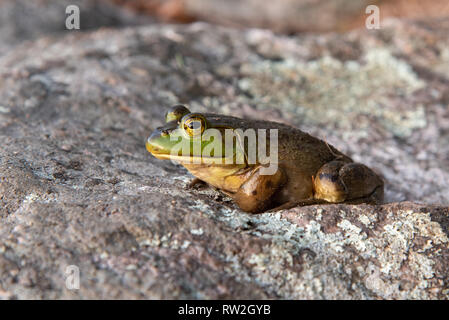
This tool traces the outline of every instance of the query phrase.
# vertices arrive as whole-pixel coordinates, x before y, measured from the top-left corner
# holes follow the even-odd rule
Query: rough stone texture
[[[44,38],[18,46],[0,58],[0,298],[172,298],[401,299],[447,299],[449,295],[449,158],[449,53],[447,20],[423,25],[392,21],[379,31],[357,31],[343,35],[280,37],[261,30],[236,31],[199,23],[188,26],[153,26],[72,34],[60,39]],[[245,215],[227,198],[212,190],[187,190],[185,186],[191,178],[181,166],[155,159],[144,149],[144,141],[152,130],[162,124],[165,107],[179,102],[188,103],[191,109],[287,122],[328,141],[357,160],[367,164],[385,176],[387,204],[378,206],[358,205],[336,205],[300,207],[275,213]],[[65,269],[70,264],[81,268],[81,288],[70,292],[65,285]]]

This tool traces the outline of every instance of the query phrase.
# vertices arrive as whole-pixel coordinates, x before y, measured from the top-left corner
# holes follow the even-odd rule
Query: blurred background
[[[365,8],[369,5],[378,5],[382,13],[383,18],[392,17],[411,18],[415,19],[441,17],[449,14],[449,2],[445,0],[430,0],[426,1],[414,0],[359,0],[355,1],[347,0],[283,0],[271,1],[249,0],[230,0],[226,1],[214,0],[112,0],[113,3],[125,6],[141,13],[152,15],[164,21],[183,22],[202,20],[212,23],[238,27],[257,27],[266,28],[285,33],[293,33],[307,31],[325,32],[330,31],[343,31],[364,26],[365,16]]]
[[[278,33],[289,34],[304,32],[341,32],[364,27],[366,17],[365,8],[373,3],[379,7],[382,20],[391,17],[424,20],[441,18],[449,15],[449,1],[445,0],[377,0],[281,0],[264,2],[259,0],[86,0],[0,0],[0,50],[7,45],[15,44],[21,41],[65,31],[65,8],[72,4],[79,6],[81,13],[81,32],[102,27],[118,27],[158,22],[177,23],[188,23],[196,21],[206,21],[210,23],[240,28],[253,27],[270,29]]]

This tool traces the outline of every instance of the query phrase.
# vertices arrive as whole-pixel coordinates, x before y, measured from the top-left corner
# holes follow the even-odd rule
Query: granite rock
[[[419,24],[392,20],[378,31],[361,30],[343,34],[280,36],[258,29],[236,30],[199,23],[186,26],[155,25],[42,38],[15,46],[0,58],[0,297],[26,299],[116,298],[259,299],[448,299],[449,293],[449,157],[449,68],[448,21]],[[334,146],[380,173],[386,181],[386,205],[318,205],[256,215],[242,213],[231,200],[216,191],[185,189],[191,177],[183,168],[169,161],[157,160],[146,151],[143,143],[151,131],[162,124],[166,107],[176,103],[187,103],[191,109],[289,123],[330,142]],[[80,289],[70,290],[66,285],[68,265],[80,268]]]

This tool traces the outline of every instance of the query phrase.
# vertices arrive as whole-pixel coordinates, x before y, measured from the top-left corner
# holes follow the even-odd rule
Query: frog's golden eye
[[[167,123],[172,121],[175,120],[178,122],[182,119],[183,116],[190,113],[190,110],[188,109],[183,105],[176,105],[174,106],[173,106],[167,111],[165,115],[165,119]]]
[[[186,115],[182,120],[182,127],[187,134],[192,137],[196,137],[201,136],[201,135],[204,131],[206,128],[206,121],[204,117],[198,114],[189,114],[191,115]]]

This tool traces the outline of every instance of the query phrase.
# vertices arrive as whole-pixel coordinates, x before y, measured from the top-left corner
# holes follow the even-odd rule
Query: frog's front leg
[[[262,175],[260,172],[261,167],[256,167],[252,173],[249,179],[242,184],[236,193],[232,194],[232,198],[236,201],[240,208],[244,211],[252,213],[260,213],[273,207],[274,196],[277,191],[282,187],[286,180],[285,176],[281,169],[278,169],[273,175]]]
[[[364,202],[381,203],[383,200],[383,192],[384,182],[377,174],[365,165],[358,163],[339,161],[331,161],[320,168],[314,179],[314,191],[315,189],[314,199],[324,200],[328,202],[338,203],[342,202],[357,203]]]

